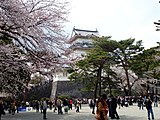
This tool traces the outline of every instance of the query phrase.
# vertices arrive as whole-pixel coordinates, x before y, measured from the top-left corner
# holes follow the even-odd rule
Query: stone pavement
[[[51,112],[53,111],[48,110],[47,113],[47,120],[95,120],[95,116],[92,114],[91,113],[91,109],[87,106],[89,105],[82,105],[82,110],[81,108],[80,113],[76,113],[75,110],[76,109],[70,110],[68,114],[59,115],[56,113]],[[120,116],[120,120],[147,120],[147,112],[145,107],[144,110],[139,110],[137,106],[136,105],[132,105],[134,106],[124,107],[120,109],[117,109],[118,112]],[[42,115],[41,113],[37,113],[34,111],[30,112],[23,112],[13,115],[6,113],[6,115],[2,116],[2,120],[44,120],[42,119]],[[155,120],[160,120],[160,107],[153,107],[154,112],[155,116]],[[108,119],[110,120],[110,118]]]
[[[139,107],[138,109],[137,105],[132,105],[134,106],[124,107],[120,109],[117,109],[118,113],[119,113],[120,117],[121,120],[148,120],[147,115],[147,111],[145,107],[144,108],[143,110],[139,110]],[[155,120],[160,120],[160,107],[153,107],[154,114],[155,118]]]

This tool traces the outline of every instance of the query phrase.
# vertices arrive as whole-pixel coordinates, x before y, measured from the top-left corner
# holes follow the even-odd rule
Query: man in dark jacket
[[[69,102],[67,98],[66,97],[63,101],[64,111],[66,113],[68,113],[68,107],[69,109],[68,105],[69,107]]]
[[[152,107],[152,102],[149,96],[147,96],[147,98],[145,102],[146,108],[148,112],[148,120],[150,120],[150,113],[152,117],[152,120],[154,120],[154,115]]]
[[[110,105],[111,111],[111,119],[116,119],[114,118],[119,119],[119,116],[116,109],[117,107],[117,100],[112,94],[111,97]]]
[[[96,101],[93,97],[93,99],[90,99],[90,101],[89,105],[92,110],[92,114],[95,114],[95,105]]]

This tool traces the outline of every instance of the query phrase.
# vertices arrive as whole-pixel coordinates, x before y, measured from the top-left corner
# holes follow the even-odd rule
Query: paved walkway
[[[91,113],[91,109],[87,106],[89,105],[82,105],[82,109],[81,109],[80,113],[76,113],[75,110],[70,110],[68,114],[59,115],[56,113],[51,112],[53,111],[48,110],[47,113],[47,120],[95,120],[94,114],[93,116]],[[122,109],[117,109],[118,112],[120,116],[120,120],[147,120],[147,115],[146,108],[143,109],[145,110],[139,110],[137,106],[135,105],[127,107],[120,108]],[[6,115],[2,116],[2,120],[44,120],[42,119],[42,115],[41,113],[37,113],[34,111],[30,112],[23,112],[13,115],[6,113]],[[155,116],[155,120],[160,120],[160,107],[153,107],[154,112]]]

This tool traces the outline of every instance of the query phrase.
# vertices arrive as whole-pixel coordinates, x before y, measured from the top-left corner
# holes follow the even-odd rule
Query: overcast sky
[[[112,36],[112,39],[117,40],[122,40],[130,38],[134,38],[137,40],[143,40],[143,44],[145,48],[148,48],[156,46],[158,41],[160,42],[160,30],[159,32],[155,31],[156,28],[153,22],[157,22],[160,18],[160,5],[159,0],[69,0],[71,1],[70,6],[71,8],[70,13],[68,17],[69,22],[67,23],[65,28],[66,32],[70,35],[74,26],[76,28],[90,30],[95,30],[97,29],[102,36]]]

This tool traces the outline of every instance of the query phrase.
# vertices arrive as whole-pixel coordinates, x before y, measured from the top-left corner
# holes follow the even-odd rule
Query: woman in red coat
[[[101,98],[99,98],[97,102],[97,107],[96,116],[96,120],[108,120],[108,115],[107,117],[108,111],[108,106],[106,101],[107,97],[105,94],[101,96],[103,97]]]

